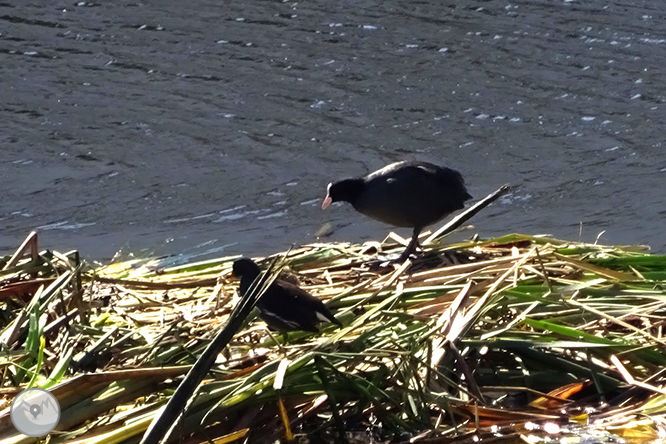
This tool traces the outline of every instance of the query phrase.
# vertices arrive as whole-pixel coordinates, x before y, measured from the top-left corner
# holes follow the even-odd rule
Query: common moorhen
[[[283,333],[300,330],[312,332],[318,332],[317,324],[321,322],[330,322],[340,326],[343,326],[333,315],[323,302],[297,286],[280,280],[275,280],[265,292],[256,305],[260,312],[260,318],[272,329]],[[245,295],[252,283],[260,275],[260,268],[255,262],[248,258],[240,258],[233,263],[233,275],[240,278],[240,286],[239,290],[241,297]]]
[[[400,261],[406,260],[418,245],[418,237],[423,228],[442,219],[449,214],[464,207],[464,202],[472,197],[466,190],[462,175],[457,171],[425,162],[413,161],[404,161],[391,164],[363,177],[341,180],[328,185],[327,195],[322,204],[322,209],[326,209],[332,202],[341,201],[349,202],[357,211],[377,220],[399,227],[413,227],[413,233],[410,243],[400,257]]]

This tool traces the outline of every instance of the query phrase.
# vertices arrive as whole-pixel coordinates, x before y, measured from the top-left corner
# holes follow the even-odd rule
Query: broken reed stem
[[[505,184],[493,193],[489,195],[451,220],[451,221],[430,235],[421,245],[426,245],[436,240],[445,236],[464,224],[469,219],[503,195],[509,192],[512,188],[510,184]]]

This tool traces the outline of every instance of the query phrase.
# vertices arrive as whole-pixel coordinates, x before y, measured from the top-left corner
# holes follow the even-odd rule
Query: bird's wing
[[[300,315],[309,319],[315,324],[319,322],[331,322],[340,325],[339,321],[335,318],[323,302],[303,289],[287,282],[279,281],[278,285],[286,290],[293,303],[293,309],[299,313]]]

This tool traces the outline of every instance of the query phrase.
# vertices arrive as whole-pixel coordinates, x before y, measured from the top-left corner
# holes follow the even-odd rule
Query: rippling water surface
[[[316,240],[360,241],[383,238],[389,228],[358,214],[348,205],[319,210],[327,182],[340,177],[363,174],[399,159],[423,159],[462,171],[471,194],[478,200],[508,181],[520,187],[473,219],[474,231],[485,237],[510,232],[545,233],[593,242],[600,232],[603,243],[647,243],[656,251],[666,251],[666,154],[664,150],[666,38],[666,10],[656,1],[377,1],[236,2],[226,1],[84,2],[0,1],[0,197],[0,251],[10,252],[33,227],[39,229],[42,246],[64,250],[76,247],[88,258],[109,259],[118,249],[191,254],[267,254]]]

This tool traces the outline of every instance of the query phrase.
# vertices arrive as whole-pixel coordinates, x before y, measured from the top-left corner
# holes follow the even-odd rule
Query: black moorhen
[[[260,318],[272,329],[283,333],[300,330],[312,332],[318,332],[316,325],[320,322],[330,322],[340,326],[343,326],[333,315],[323,302],[297,286],[280,280],[275,280],[265,292],[256,305],[260,312]],[[245,295],[252,283],[260,275],[260,268],[255,262],[248,258],[240,258],[233,263],[233,275],[240,278],[240,286],[239,290],[241,297]]]
[[[449,214],[464,207],[464,202],[473,197],[468,194],[461,174],[455,170],[425,162],[413,161],[404,161],[391,164],[364,177],[341,180],[328,185],[327,195],[322,204],[322,209],[326,209],[332,202],[341,201],[349,202],[357,211],[377,220],[399,227],[413,227],[412,239],[399,260],[404,262],[418,245],[418,237],[423,228],[442,219]]]

